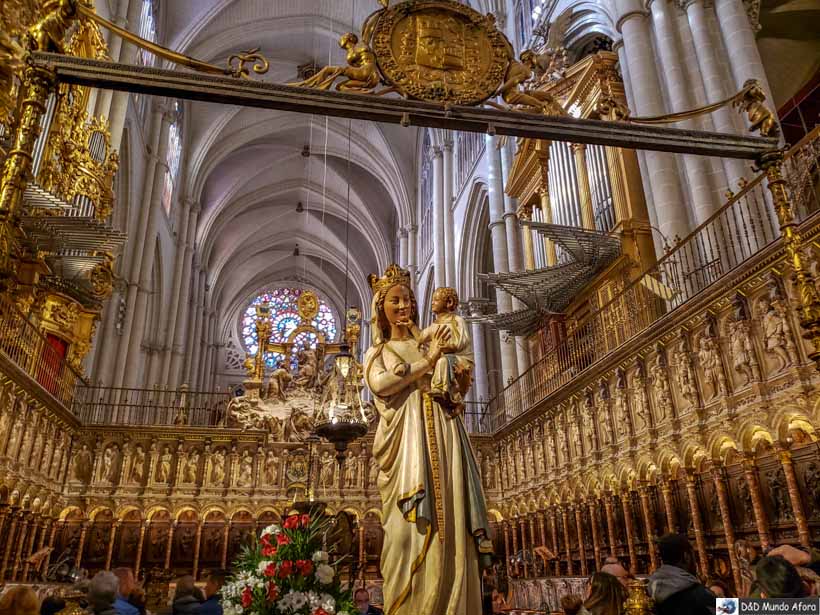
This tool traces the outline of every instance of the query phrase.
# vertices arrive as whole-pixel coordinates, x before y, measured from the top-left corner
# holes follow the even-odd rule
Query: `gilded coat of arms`
[[[406,96],[422,100],[464,105],[478,104],[494,95],[503,81],[511,56],[511,49],[505,37],[497,30],[493,16],[484,16],[463,4],[432,0],[405,2],[375,13],[365,28],[373,23],[372,44],[379,70],[385,83]]]

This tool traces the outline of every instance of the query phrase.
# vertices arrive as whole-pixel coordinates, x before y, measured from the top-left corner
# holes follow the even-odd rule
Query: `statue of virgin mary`
[[[417,321],[417,310],[408,272],[392,264],[381,278],[371,274],[370,283],[374,293],[371,308],[371,346],[365,355],[365,381],[371,391],[380,418],[372,450],[379,467],[377,483],[382,502],[382,519],[385,535],[381,558],[385,612],[389,615],[466,615],[481,613],[481,579],[479,565],[480,555],[492,552],[485,500],[476,461],[461,416],[451,416],[429,394],[431,374],[436,361],[449,349],[449,330],[445,327],[439,328],[425,349],[416,341],[411,328]]]

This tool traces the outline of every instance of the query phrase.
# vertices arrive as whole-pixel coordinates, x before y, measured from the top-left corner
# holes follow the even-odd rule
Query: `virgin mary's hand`
[[[440,357],[443,352],[449,348],[448,344],[450,339],[450,329],[447,327],[438,327],[429,343],[428,356],[428,360],[434,364]]]

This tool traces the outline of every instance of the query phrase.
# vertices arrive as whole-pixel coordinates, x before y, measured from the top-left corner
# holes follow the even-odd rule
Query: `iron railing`
[[[91,425],[200,426],[227,426],[227,405],[231,398],[230,392],[210,392],[188,391],[184,388],[176,389],[146,389],[85,386],[78,387],[73,402],[73,410],[83,424]]]
[[[760,174],[729,199],[726,204],[610,300],[569,329],[565,338],[550,350],[526,372],[514,380],[489,403],[489,425],[492,432],[497,430],[568,383],[585,370],[646,329],[664,315],[681,306],[779,237],[779,227],[770,203],[764,175]],[[793,193],[803,195],[795,210],[802,219],[820,209],[816,193],[820,139],[820,129],[816,129],[788,153],[784,169]]]
[[[492,434],[492,427],[488,410],[488,402],[478,402],[466,401],[466,409],[463,415],[464,424],[468,433],[473,434]]]
[[[17,307],[7,295],[3,294],[0,298],[0,350],[17,366],[66,407],[70,407],[75,387],[83,381],[81,374],[72,368],[64,358],[66,347],[61,340],[44,336]]]

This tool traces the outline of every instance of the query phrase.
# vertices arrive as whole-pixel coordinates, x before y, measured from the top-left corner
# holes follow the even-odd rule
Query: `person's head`
[[[177,579],[174,596],[174,600],[188,596],[195,595],[195,590],[196,588],[194,578],[190,575],[186,575]]]
[[[431,304],[431,311],[435,314],[447,312],[454,312],[458,307],[458,295],[455,289],[451,287],[438,287],[433,294]]]
[[[780,556],[765,556],[760,559],[755,566],[756,583],[759,589],[761,598],[796,598],[805,597],[806,593],[805,588],[797,570],[793,565]]]
[[[658,547],[662,564],[678,567],[694,574],[696,568],[694,552],[688,538],[684,535],[670,533],[661,537],[658,542]]]
[[[209,575],[205,587],[205,596],[209,598],[217,594],[220,590],[225,582],[226,574],[225,570],[218,569],[216,570],[212,570]]]
[[[54,596],[46,596],[43,600],[40,606],[40,615],[54,615],[65,608],[66,602],[61,598]]]
[[[40,607],[38,598],[35,592],[29,587],[19,586],[9,589],[0,599],[0,614],[5,615],[37,615]]]
[[[706,584],[709,590],[717,597],[726,597],[728,594],[728,588],[724,583],[719,580],[713,579],[709,579]]]
[[[355,591],[354,596],[354,603],[356,607],[360,613],[366,613],[370,605],[370,599],[369,592],[364,588],[360,588]]]
[[[101,571],[94,576],[89,584],[87,597],[89,604],[94,612],[100,612],[112,608],[118,594],[121,593],[121,579],[113,572]]]
[[[121,596],[128,596],[136,586],[133,570],[130,568],[124,567],[114,568],[112,572],[119,581],[119,589],[118,591]]]
[[[583,605],[583,602],[580,596],[573,594],[569,594],[561,597],[560,602],[560,607],[565,615],[576,615],[580,610]]]
[[[584,602],[584,607],[593,615],[620,615],[623,611],[623,605],[627,596],[626,591],[617,578],[610,574],[602,572],[596,572],[592,576],[589,586],[587,598]]]
[[[372,324],[371,333],[373,344],[379,344],[390,339],[393,326],[404,326],[410,322],[417,323],[418,318],[416,302],[411,289],[410,273],[394,264],[389,266],[382,277],[372,274],[367,278],[374,293],[371,314]]]
[[[627,587],[630,580],[635,578],[616,558],[607,558],[600,571],[612,575],[625,587]]]

